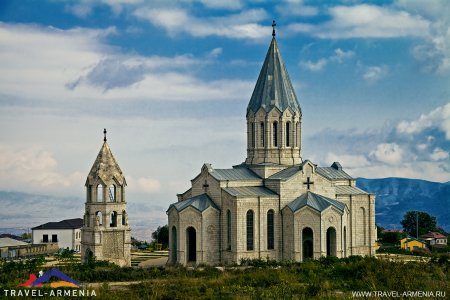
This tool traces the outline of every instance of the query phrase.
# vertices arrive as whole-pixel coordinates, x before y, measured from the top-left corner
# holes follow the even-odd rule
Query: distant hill
[[[360,188],[376,194],[376,223],[386,228],[401,228],[400,222],[407,211],[416,210],[426,212],[436,217],[438,225],[447,231],[450,231],[450,182],[444,183],[431,182],[424,180],[401,178],[391,178],[373,179],[357,178],[356,185]]]

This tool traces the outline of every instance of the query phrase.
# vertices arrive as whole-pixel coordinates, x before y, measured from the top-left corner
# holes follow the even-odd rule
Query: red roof
[[[446,236],[440,233],[436,232],[429,232],[429,233],[422,235],[421,238],[426,239],[424,238],[428,238],[439,239],[446,238]]]

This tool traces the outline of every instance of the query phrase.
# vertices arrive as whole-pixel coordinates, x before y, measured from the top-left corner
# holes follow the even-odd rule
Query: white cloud
[[[386,66],[368,66],[367,68],[366,66],[363,75],[364,80],[365,80],[372,83],[377,81],[381,79],[386,76],[388,72]]]
[[[327,65],[328,61],[327,59],[323,58],[315,62],[309,61],[301,61],[300,64],[303,68],[312,71],[320,71]]]
[[[67,174],[63,174],[59,172],[57,167],[58,163],[51,152],[37,145],[32,145],[28,147],[19,147],[2,144],[0,144],[0,189],[5,190],[12,190],[23,191],[36,190],[55,191],[70,187],[79,177],[80,173]]]
[[[382,144],[378,144],[376,149],[369,154],[369,156],[370,156],[381,162],[386,163],[391,165],[395,165],[399,164],[402,160],[403,156],[403,151],[399,145],[395,143],[380,143]]]
[[[183,33],[187,33],[195,37],[219,36],[228,38],[241,39],[253,39],[258,40],[266,37],[270,31],[269,26],[260,26],[257,22],[267,19],[266,11],[262,9],[255,9],[245,10],[240,13],[219,17],[215,17],[199,18],[191,15],[185,10],[178,8],[140,8],[134,11],[133,15],[142,20],[146,20],[156,26],[162,27],[170,34],[174,35]]]
[[[331,56],[327,58],[322,58],[320,59],[315,62],[309,60],[307,61],[300,61],[300,66],[305,69],[308,70],[315,72],[323,70],[328,64],[330,62],[335,62],[341,65],[344,61],[353,57],[354,53],[353,51],[345,51],[340,48],[336,48]]]
[[[435,148],[431,154],[430,155],[430,159],[433,161],[438,161],[446,159],[448,159],[449,155],[449,152],[443,150],[439,148]]]
[[[353,57],[355,53],[352,51],[345,51],[340,48],[336,48],[338,49],[335,49],[334,53],[330,58],[331,61],[334,61],[338,63],[343,63],[344,61]]]
[[[315,16],[319,14],[319,10],[318,8],[313,6],[305,5],[303,0],[285,0],[280,4],[276,6],[276,8],[277,12],[284,16],[297,16],[310,17]]]
[[[225,0],[227,1],[219,0],[201,0],[202,4],[209,8],[218,9],[239,9],[243,7],[243,4],[241,0]]]
[[[163,57],[157,56],[145,57],[134,54],[124,54],[108,46],[104,38],[116,32],[114,28],[99,30],[76,28],[68,30],[62,30],[50,27],[0,24],[0,89],[4,97],[27,101],[31,103],[38,101],[49,102],[55,105],[65,105],[62,100],[71,105],[85,105],[85,103],[97,103],[104,100],[118,101],[159,100],[195,101],[237,99],[246,94],[250,94],[253,83],[237,79],[229,80],[204,80],[196,77],[190,66],[194,65],[199,66],[209,62],[203,58],[194,58],[188,54],[172,57]],[[217,55],[219,50],[214,50]]]
[[[434,127],[438,128],[444,132],[447,140],[450,140],[450,103],[445,105],[437,108],[427,114],[422,114],[417,120],[409,121],[404,120],[397,125],[396,130],[399,134],[417,134],[427,129]],[[432,135],[430,139],[435,139]]]
[[[212,58],[216,58],[222,54],[223,50],[222,48],[218,47],[213,49],[208,53],[207,57]]]
[[[334,162],[340,162],[343,167],[346,168],[360,168],[365,167],[370,165],[370,163],[367,158],[363,155],[358,155],[344,154],[338,155],[331,152],[327,154],[326,159],[327,165],[331,165]]]
[[[406,37],[422,37],[429,36],[430,22],[419,16],[387,7],[382,7],[374,5],[361,4],[350,6],[336,6],[328,8],[328,13],[331,18],[330,21],[314,26],[290,26],[290,29],[295,32],[303,32],[312,34],[320,38],[340,39],[355,38],[383,38]]]
[[[160,180],[154,178],[148,177],[143,177],[135,178],[131,176],[126,176],[127,183],[129,189],[134,191],[135,192],[153,193],[160,191],[161,187],[161,183]]]

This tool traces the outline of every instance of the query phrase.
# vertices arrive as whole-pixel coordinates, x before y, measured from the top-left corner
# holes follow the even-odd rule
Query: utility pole
[[[418,240],[418,211],[416,211],[416,237]]]

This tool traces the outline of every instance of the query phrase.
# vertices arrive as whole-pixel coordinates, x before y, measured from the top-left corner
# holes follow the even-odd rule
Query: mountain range
[[[407,211],[416,210],[426,212],[436,217],[438,225],[447,231],[450,231],[450,182],[440,183],[414,179],[400,178],[367,179],[358,178],[356,184],[360,188],[376,194],[376,223],[385,228],[396,229],[402,228],[400,222]],[[69,218],[82,217],[84,208],[84,199],[73,197],[63,197],[40,195],[17,192],[0,191],[0,201],[2,209],[0,211],[0,233],[9,233],[18,234],[27,231],[32,227],[51,221],[58,221]],[[134,203],[130,201],[129,206],[130,222],[132,226],[133,234],[136,238],[148,240],[152,231],[159,225],[163,225],[167,222],[164,205],[151,205],[147,203]]]
[[[394,229],[402,229],[400,222],[403,218],[406,212],[416,210],[425,212],[436,217],[438,226],[450,232],[450,182],[442,183],[428,181],[424,180],[403,178],[392,178],[372,179],[358,178],[356,182],[357,187],[376,194],[376,223],[385,228]]]

